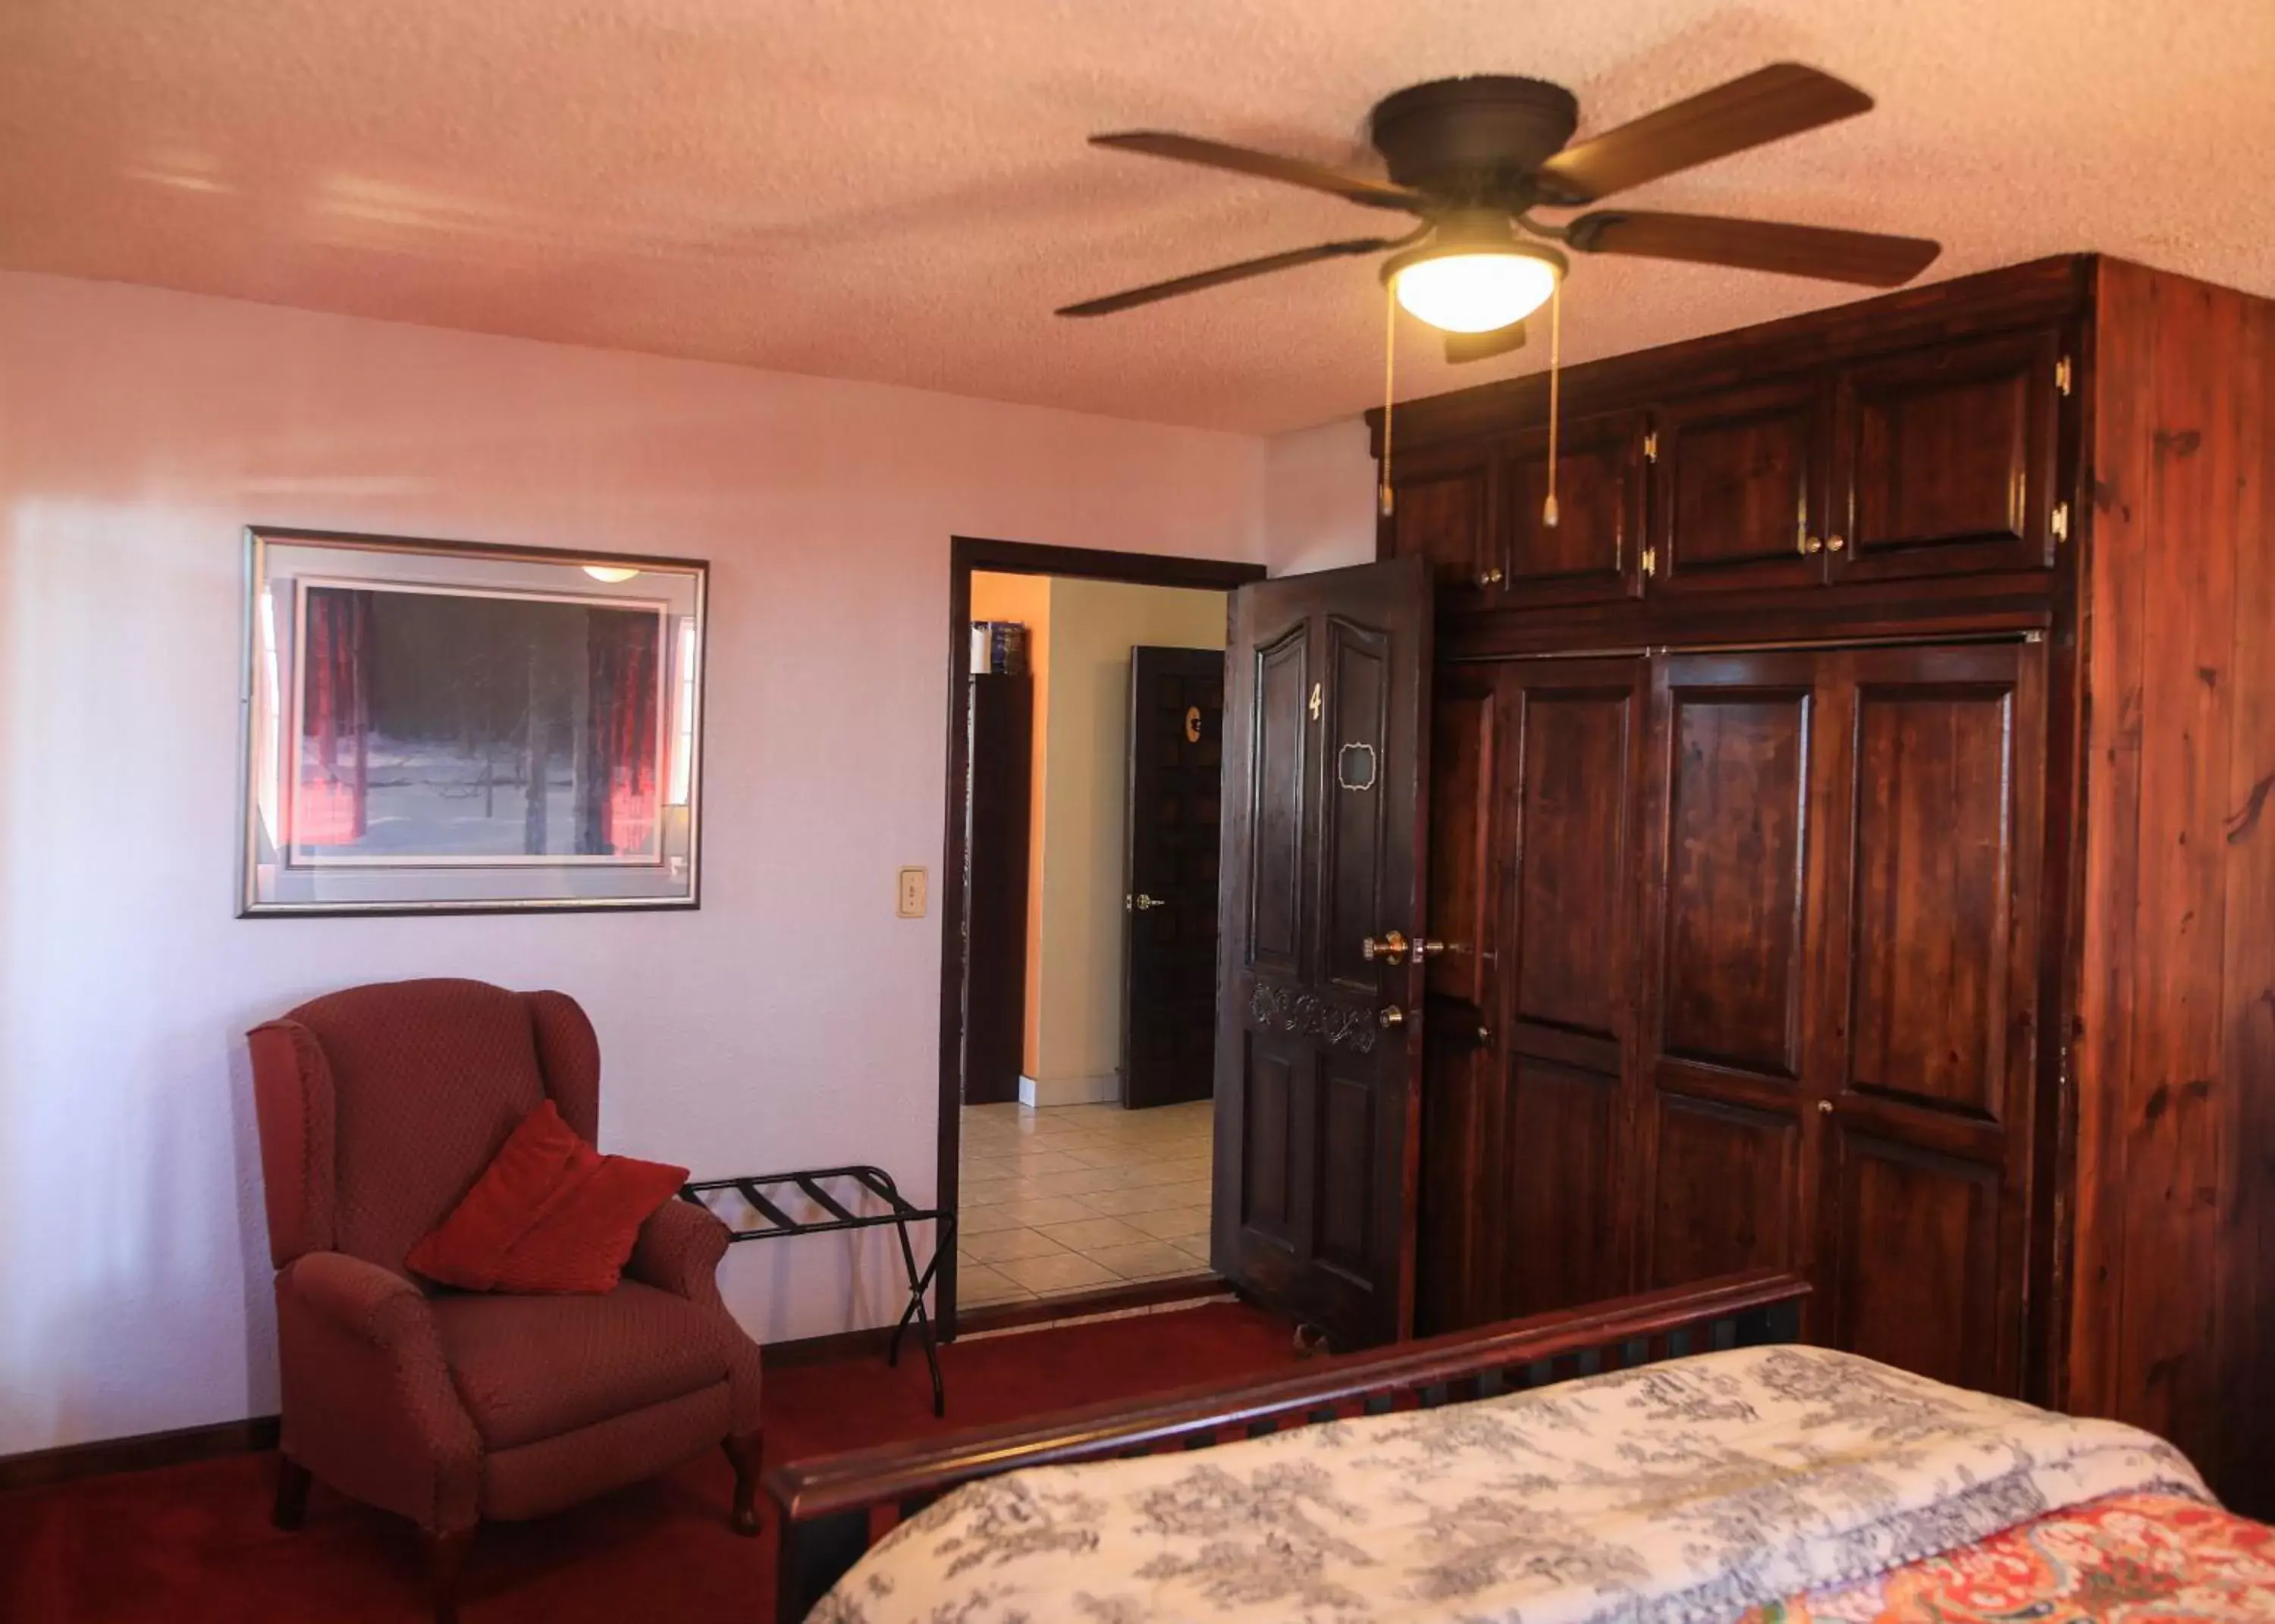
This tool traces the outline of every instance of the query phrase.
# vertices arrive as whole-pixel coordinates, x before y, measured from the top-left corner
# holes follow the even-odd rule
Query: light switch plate
[[[928,871],[923,867],[902,867],[898,872],[897,915],[905,918],[919,918],[925,917],[927,904]]]

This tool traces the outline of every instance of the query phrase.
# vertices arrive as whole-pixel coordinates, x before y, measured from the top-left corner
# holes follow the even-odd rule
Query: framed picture
[[[707,566],[701,562],[255,527],[249,530],[240,916],[669,908],[698,906],[702,676]]]

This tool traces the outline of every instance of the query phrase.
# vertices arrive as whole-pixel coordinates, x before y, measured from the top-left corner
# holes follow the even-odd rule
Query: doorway
[[[1230,589],[1264,576],[1258,566],[957,539],[952,551],[946,883],[941,888],[943,950],[940,1191],[960,1217],[957,1254],[941,1261],[939,1312],[952,1331],[958,1307],[1004,1318],[1048,1317],[1140,1299],[1207,1277],[1216,888],[1226,611]]]

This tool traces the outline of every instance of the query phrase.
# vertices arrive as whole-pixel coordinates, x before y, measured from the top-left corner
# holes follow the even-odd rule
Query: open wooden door
[[[1212,1262],[1221,1273],[1285,1313],[1321,1328],[1338,1349],[1390,1341],[1411,1332],[1422,1008],[1428,682],[1432,658],[1432,587],[1424,560],[1410,558],[1250,585],[1234,594],[1228,652]]]

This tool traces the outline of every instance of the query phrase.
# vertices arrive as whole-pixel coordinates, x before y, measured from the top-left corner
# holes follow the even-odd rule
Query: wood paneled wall
[[[2083,661],[2084,835],[2076,879],[2075,1230],[2066,1401],[2150,1426],[2181,1441],[2247,1510],[2275,1512],[2275,303],[2113,261],[2101,261],[2097,309],[2092,505],[2079,623]]]

